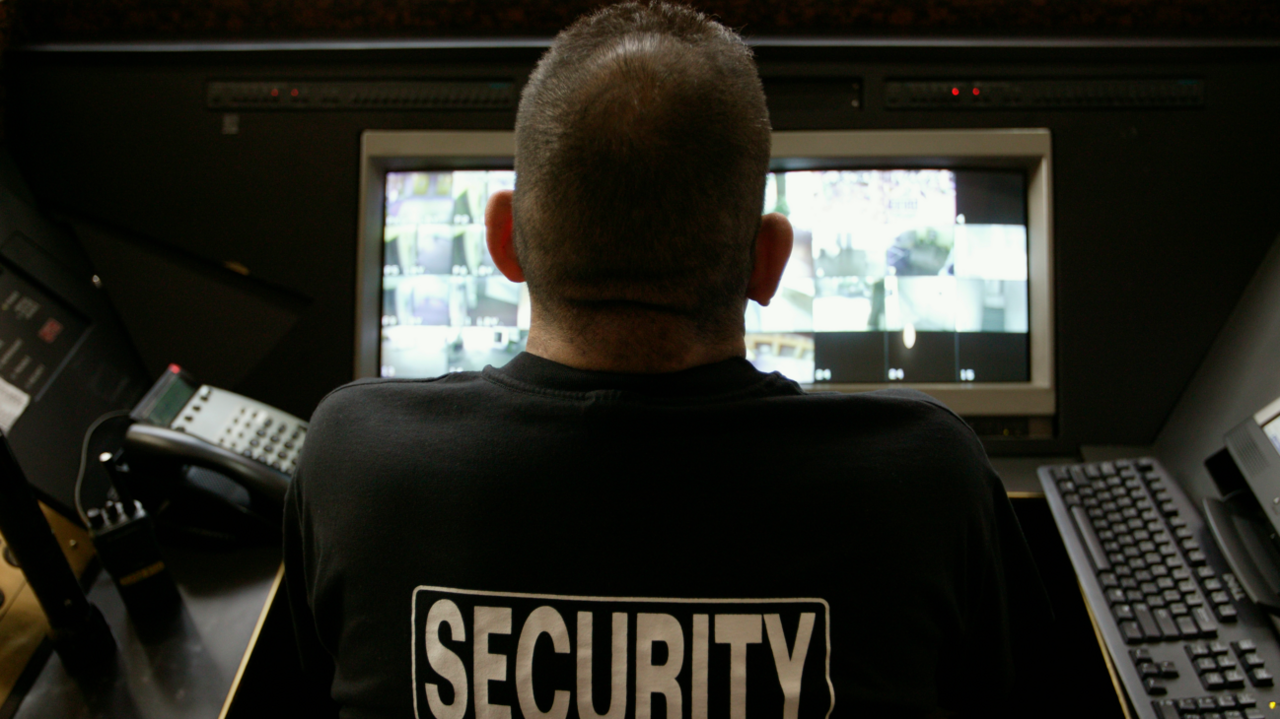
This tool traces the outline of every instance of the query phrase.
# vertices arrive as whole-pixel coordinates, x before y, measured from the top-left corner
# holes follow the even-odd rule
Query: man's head
[[[691,325],[705,338],[742,338],[742,313],[752,279],[770,148],[770,130],[763,92],[750,51],[737,35],[692,9],[673,5],[631,3],[609,7],[585,17],[560,34],[539,63],[524,90],[516,123],[516,188],[512,202],[515,258],[529,287],[536,313],[576,334],[606,315],[616,320],[666,318]]]

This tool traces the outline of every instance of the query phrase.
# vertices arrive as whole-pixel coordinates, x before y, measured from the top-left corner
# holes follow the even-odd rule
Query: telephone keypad
[[[203,385],[171,425],[172,429],[188,432],[229,450],[267,465],[291,475],[296,467],[297,459],[304,445],[306,422],[276,409],[233,393]]]

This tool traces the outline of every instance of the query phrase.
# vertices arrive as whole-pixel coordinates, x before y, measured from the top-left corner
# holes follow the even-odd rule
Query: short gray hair
[[[763,91],[750,50],[737,34],[691,8],[656,2],[614,5],[582,18],[559,34],[524,88],[516,123],[515,247],[532,295],[553,313],[600,304],[632,306],[682,315],[717,333],[742,333],[742,306],[752,267],[770,153],[770,127]]]

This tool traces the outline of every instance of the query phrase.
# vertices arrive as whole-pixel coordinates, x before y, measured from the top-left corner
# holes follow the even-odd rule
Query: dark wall
[[[956,42],[833,42],[824,46],[760,41],[757,50],[777,129],[1046,127],[1053,131],[1057,329],[1058,437],[1052,440],[989,441],[992,453],[1070,453],[1082,444],[1150,443],[1279,229],[1275,114],[1280,107],[1280,52],[1276,43]],[[419,43],[412,47],[272,50],[35,48],[9,53],[6,140],[44,209],[93,226],[81,234],[152,371],[169,361],[185,362],[203,377],[306,417],[325,391],[352,378],[358,139],[363,129],[430,128],[511,128],[514,112],[240,111],[238,134],[223,134],[223,113],[206,107],[206,83],[225,79],[486,78],[522,81],[541,50],[540,45],[459,48]],[[885,79],[1118,78],[1202,79],[1205,104],[1190,109],[892,110],[884,106]],[[829,100],[857,80],[861,86],[861,108]],[[831,91],[797,85],[828,77]],[[140,266],[178,267],[173,272],[135,269]]]
[[[116,0],[11,0],[0,8],[0,25],[8,20],[7,6],[18,5],[16,32],[22,41],[72,41],[253,38],[378,37],[552,35],[580,15],[610,0],[488,0],[482,3],[447,0],[263,0],[250,3],[243,0]],[[1280,29],[1280,10],[1272,0],[1073,0],[1067,3],[1026,0],[691,0],[687,3],[719,18],[726,25],[759,35],[898,34],[1023,34],[1078,36],[1082,34],[1252,35]]]

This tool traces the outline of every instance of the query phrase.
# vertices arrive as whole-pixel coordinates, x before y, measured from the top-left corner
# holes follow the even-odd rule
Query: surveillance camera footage
[[[1025,177],[1017,171],[921,169],[780,171],[769,174],[763,210],[787,214],[795,230],[794,249],[776,296],[767,307],[750,302],[745,316],[747,359],[761,371],[776,371],[803,384],[911,382],[915,383],[1028,382],[1028,279]],[[491,193],[515,186],[512,170],[387,172],[385,202],[381,376],[422,377],[502,365],[525,348],[531,307],[526,286],[508,281],[495,268],[486,248],[482,212]]]
[[[751,302],[746,313],[747,357],[761,371],[777,371],[801,383],[926,383],[1027,381],[1029,376],[1027,235],[1023,176],[1016,172],[926,170],[836,170],[779,172],[768,175],[764,210],[788,215],[795,232],[793,252],[776,296],[767,307]]]
[[[440,172],[390,172],[386,175],[381,353],[381,376],[430,377],[456,371],[479,370],[488,365],[501,366],[524,349],[530,313],[526,286],[510,282],[498,272],[486,249],[483,216],[486,201],[493,192],[514,187],[514,171],[444,171]]]

